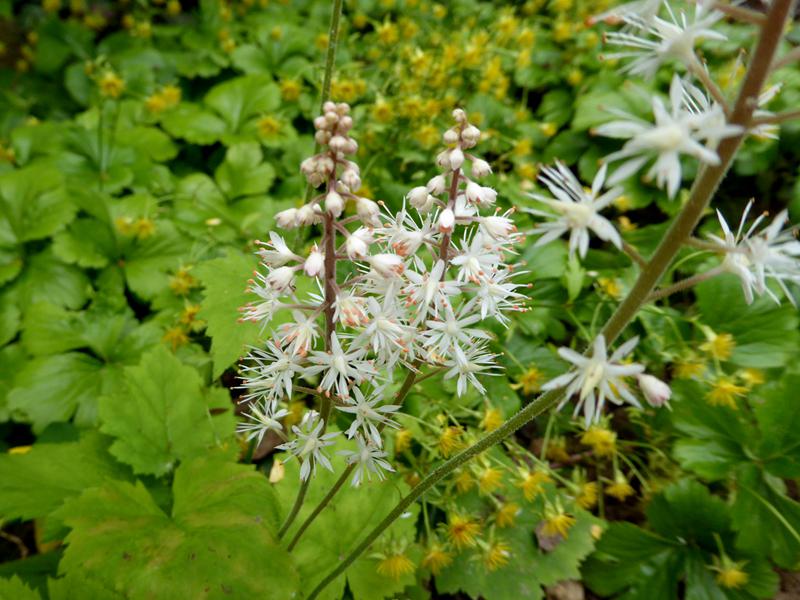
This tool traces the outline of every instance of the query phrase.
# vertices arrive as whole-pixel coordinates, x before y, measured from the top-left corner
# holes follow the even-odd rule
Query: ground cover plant
[[[0,457],[0,598],[431,598],[791,598],[798,594],[800,552],[798,315],[800,187],[796,186],[800,76],[793,2],[751,4],[553,0],[518,3],[378,1],[102,2],[0,2],[0,407],[3,453]]]

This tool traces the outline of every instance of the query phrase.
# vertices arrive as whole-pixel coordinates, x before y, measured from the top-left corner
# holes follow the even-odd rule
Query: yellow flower
[[[532,150],[532,141],[526,138],[517,141],[514,146],[512,150],[512,154],[519,157],[523,157],[529,155]]]
[[[14,149],[9,147],[9,148],[3,147],[5,146],[0,145],[0,161],[14,163],[16,158]]]
[[[453,560],[452,554],[446,550],[444,546],[438,543],[432,543],[422,560],[422,566],[430,570],[430,571],[434,576],[439,574],[443,569],[452,564]]]
[[[465,469],[459,472],[455,480],[456,488],[459,493],[465,493],[471,489],[475,482],[469,470]]]
[[[527,180],[534,180],[537,176],[538,171],[535,165],[531,163],[522,163],[516,166],[515,169],[518,174],[522,179]]]
[[[542,133],[547,137],[551,137],[555,135],[558,131],[558,127],[554,123],[550,122],[543,122],[540,126]]]
[[[50,13],[54,13],[59,11],[61,7],[61,0],[43,0],[42,5],[44,11]]]
[[[478,474],[478,485],[479,489],[482,494],[489,494],[503,486],[502,480],[503,476],[503,472],[499,469],[492,467],[488,467]]]
[[[172,108],[180,103],[182,95],[181,88],[177,86],[173,85],[165,85],[161,91],[161,95],[165,102],[168,108]]]
[[[290,431],[292,426],[300,423],[305,412],[306,407],[304,402],[299,400],[291,401],[288,406],[289,414],[285,417],[284,426],[287,431]]]
[[[498,428],[503,422],[503,417],[502,413],[499,409],[492,407],[487,407],[484,413],[484,415],[480,423],[480,427],[485,431],[492,431]]]
[[[546,454],[546,458],[551,461],[558,462],[565,462],[569,461],[570,457],[566,447],[566,439],[562,436],[557,436],[552,438],[547,447]]]
[[[297,80],[289,79],[281,81],[280,86],[281,96],[284,101],[294,101],[298,99],[302,90],[301,84]]]
[[[382,98],[378,98],[372,108],[372,117],[377,121],[381,123],[387,123],[391,121],[394,115],[394,112],[390,103]]]
[[[147,97],[145,101],[145,107],[149,112],[154,113],[159,113],[166,109],[167,104],[161,93],[154,93]]]
[[[270,31],[270,38],[273,40],[278,41],[282,39],[283,37],[283,29],[279,26],[274,26]]]
[[[717,334],[709,331],[707,334],[707,341],[700,346],[700,350],[708,353],[717,360],[724,361],[730,358],[735,347],[735,341],[732,335],[728,333]]]
[[[174,327],[167,329],[161,339],[171,345],[173,351],[189,342],[189,339],[187,333],[183,327],[179,326],[174,326]]]
[[[598,286],[606,295],[612,298],[617,299],[621,298],[623,290],[619,280],[614,278],[600,277],[597,280]]]
[[[446,458],[460,448],[462,444],[460,439],[462,432],[461,428],[457,426],[447,426],[441,433],[438,441],[438,445],[441,455]]]
[[[575,523],[575,518],[567,513],[560,507],[555,509],[548,507],[542,527],[542,532],[547,536],[553,536],[557,535],[566,538],[570,529]]]
[[[765,377],[763,372],[757,369],[753,368],[745,368],[740,374],[741,378],[749,388],[759,385],[763,384],[765,381]]]
[[[586,509],[591,509],[597,503],[598,497],[598,487],[596,482],[586,482],[581,485],[575,500],[579,507]]]
[[[521,489],[526,500],[531,501],[539,494],[543,491],[544,484],[552,482],[551,478],[546,472],[538,470],[533,471],[525,470],[521,473],[521,479],[516,485]]]
[[[181,314],[180,318],[180,322],[185,325],[191,325],[195,323],[198,314],[201,309],[201,306],[197,304],[188,304],[184,309]]]
[[[582,71],[577,68],[573,68],[568,72],[567,77],[567,82],[574,87],[579,85],[583,80],[584,76]]]
[[[409,449],[411,445],[412,438],[413,436],[411,431],[405,428],[397,431],[395,435],[395,454],[399,454]]]
[[[113,98],[118,98],[122,92],[125,86],[125,82],[117,75],[112,71],[108,70],[100,78],[98,83],[102,96]]]
[[[433,15],[438,19],[444,19],[447,14],[447,10],[446,7],[440,4],[435,4],[433,7]]]
[[[329,41],[329,37],[326,33],[321,33],[316,36],[315,41],[315,45],[319,50],[323,51],[327,49]]]
[[[415,138],[423,148],[431,148],[437,145],[439,138],[439,130],[433,124],[428,124],[420,127],[415,134]]]
[[[483,562],[487,570],[491,572],[507,564],[509,561],[511,554],[511,549],[509,545],[502,541],[496,541],[489,546],[484,553],[483,558]]]
[[[476,545],[476,536],[481,532],[481,525],[465,515],[455,514],[450,514],[448,518],[447,534],[454,546],[459,550]]]
[[[181,267],[170,280],[169,286],[175,295],[182,296],[186,296],[193,288],[197,287],[199,283],[198,280],[189,273],[189,268],[185,267]]]
[[[735,589],[746,585],[749,579],[747,573],[735,567],[719,570],[716,577],[717,582],[722,586],[726,588]]]
[[[725,406],[735,410],[737,409],[736,398],[741,396],[748,391],[747,387],[741,386],[736,384],[732,377],[725,376],[721,376],[712,384],[712,388],[706,395],[706,399],[712,406]]]
[[[566,41],[572,37],[573,33],[573,29],[572,24],[566,21],[557,21],[554,26],[552,31],[553,39],[557,42],[562,42]]]
[[[136,23],[134,17],[130,14],[125,14],[121,20],[122,27],[129,30],[135,27]]]
[[[396,44],[399,39],[399,33],[395,24],[388,20],[386,20],[376,28],[376,33],[380,42],[386,46],[390,46]]]
[[[396,581],[406,575],[414,572],[416,568],[413,562],[403,553],[395,553],[387,556],[380,561],[377,567],[377,572],[381,575],[386,576]]]
[[[271,116],[264,116],[257,121],[257,126],[259,134],[262,137],[267,138],[276,136],[281,131],[281,124],[279,120]]]
[[[615,432],[608,429],[601,425],[591,425],[582,435],[580,440],[582,444],[592,447],[592,451],[597,455],[602,457],[613,455],[616,450],[616,442],[617,436]]]
[[[620,215],[617,220],[619,227],[622,232],[630,232],[636,230],[637,225],[630,220],[626,215]]]
[[[605,488],[606,494],[624,502],[628,497],[636,493],[625,477],[618,471],[615,476],[614,482]]]
[[[354,27],[359,30],[364,29],[368,24],[368,19],[366,15],[362,13],[357,13],[352,17],[351,21]]]
[[[532,46],[534,43],[536,38],[536,34],[534,30],[528,27],[523,27],[520,31],[517,37],[518,44],[521,46]]]
[[[171,16],[176,16],[180,14],[182,10],[181,4],[180,4],[179,0],[170,0],[167,4],[167,13]]]
[[[693,359],[687,359],[675,364],[674,369],[675,378],[687,379],[691,379],[702,375],[706,371],[706,366],[703,362]]]
[[[511,502],[502,505],[497,512],[495,517],[495,521],[498,527],[503,528],[512,527],[516,521],[516,517],[521,513],[521,509],[518,504]]]
[[[542,383],[543,375],[536,367],[531,366],[520,376],[517,382],[511,385],[512,389],[522,389],[522,391],[525,395],[529,395],[538,392]]]

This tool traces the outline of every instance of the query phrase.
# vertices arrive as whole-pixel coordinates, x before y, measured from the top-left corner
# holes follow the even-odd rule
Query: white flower
[[[256,277],[258,281],[250,280],[247,291],[256,295],[260,298],[260,302],[249,302],[239,310],[242,314],[241,321],[262,322],[262,330],[272,318],[277,310],[284,306],[280,301],[281,293],[273,289],[266,281],[266,276],[260,273],[255,273]]]
[[[471,241],[464,237],[461,242],[461,253],[452,259],[451,263],[459,268],[457,276],[457,281],[470,281],[478,283],[480,279],[495,270],[501,261],[501,257],[495,252],[491,244],[488,244],[482,232],[477,232],[472,237]]]
[[[297,216],[298,210],[295,208],[290,208],[279,212],[275,216],[277,226],[284,229],[291,229],[297,226]]]
[[[330,351],[314,351],[307,359],[313,364],[305,369],[305,376],[312,376],[318,373],[325,372],[319,385],[320,389],[330,392],[334,388],[336,394],[343,398],[349,396],[349,388],[351,381],[358,385],[365,381],[372,381],[378,374],[371,362],[363,359],[366,353],[364,347],[355,347],[346,352],[342,347],[337,334],[333,332],[331,336]]]
[[[338,218],[341,214],[344,208],[344,200],[341,195],[334,190],[332,190],[325,196],[325,208],[327,212],[331,213],[334,217]]]
[[[389,454],[369,440],[365,441],[361,436],[357,436],[356,440],[358,447],[357,451],[342,450],[339,454],[345,456],[348,464],[356,465],[351,483],[352,487],[357,487],[365,480],[370,481],[373,474],[381,481],[385,479],[384,471],[394,472],[393,468],[385,459]]]
[[[753,302],[754,294],[761,295],[766,294],[776,302],[780,303],[779,299],[767,285],[767,277],[775,280],[791,303],[795,305],[794,299],[785,284],[786,280],[800,284],[800,243],[795,238],[793,229],[783,230],[788,217],[788,211],[782,211],[773,219],[772,223],[760,232],[755,232],[767,215],[759,215],[745,233],[744,227],[753,204],[752,199],[745,208],[736,234],[731,231],[721,212],[717,211],[718,218],[725,237],[721,238],[712,234],[708,236],[715,241],[726,254],[721,265],[724,270],[737,276],[740,280],[745,299],[748,304]]]
[[[380,405],[385,390],[381,387],[374,389],[367,398],[358,386],[353,391],[355,398],[349,397],[344,399],[344,405],[337,405],[336,408],[341,411],[356,416],[345,433],[348,438],[353,438],[360,430],[364,437],[369,438],[378,448],[383,444],[377,424],[399,429],[399,425],[388,417],[400,409],[400,405]]]
[[[724,15],[717,11],[706,12],[700,5],[696,6],[693,19],[682,12],[675,15],[667,2],[664,2],[670,16],[670,21],[649,14],[644,18],[636,14],[629,13],[622,16],[623,21],[629,26],[630,31],[612,32],[606,35],[607,43],[625,48],[623,51],[606,55],[608,59],[634,58],[623,70],[632,74],[652,78],[662,64],[671,59],[677,59],[687,66],[699,64],[694,49],[697,42],[704,39],[725,40],[725,35],[711,29]]]
[[[319,328],[316,321],[318,317],[318,313],[313,313],[306,315],[301,311],[293,309],[292,314],[293,319],[291,322],[282,324],[280,328],[282,334],[280,339],[281,345],[286,346],[289,353],[298,355],[302,357],[306,356],[309,350],[313,348],[315,341],[319,335]]]
[[[371,226],[378,226],[380,223],[379,217],[380,211],[378,204],[372,200],[366,198],[358,197],[356,201],[356,211],[358,216],[362,222]]]
[[[270,242],[262,242],[257,240],[255,243],[263,247],[257,253],[265,264],[274,267],[279,267],[284,265],[291,260],[302,260],[299,256],[294,253],[287,245],[283,238],[278,234],[274,232],[270,232]]]
[[[247,434],[246,440],[249,441],[256,439],[256,447],[260,444],[266,434],[270,431],[280,433],[284,430],[279,420],[285,417],[290,413],[287,409],[274,410],[274,402],[264,401],[262,403],[252,403],[248,412],[244,413],[245,420],[237,423],[237,432]]]
[[[401,257],[395,254],[376,254],[367,258],[372,268],[380,275],[387,278],[396,277],[400,276],[405,269],[405,265]]]
[[[481,314],[471,311],[471,306],[465,305],[466,310],[462,310],[456,315],[450,306],[446,307],[440,320],[427,320],[426,325],[429,329],[423,333],[424,339],[423,347],[430,351],[442,356],[449,356],[452,349],[459,345],[463,348],[467,348],[475,343],[478,339],[491,340],[491,335],[479,329],[469,327],[482,320]]]
[[[499,369],[494,360],[496,355],[487,352],[484,346],[476,343],[464,350],[458,345],[454,346],[453,357],[444,364],[450,369],[444,375],[445,380],[457,377],[457,392],[458,396],[464,395],[471,384],[481,395],[486,393],[485,387],[479,381],[477,375],[498,375],[492,370]]]
[[[559,348],[558,352],[561,357],[574,365],[573,369],[543,385],[541,389],[545,391],[566,387],[563,400],[558,405],[559,411],[576,392],[580,395],[575,407],[574,416],[583,408],[586,426],[599,419],[607,399],[617,404],[621,404],[625,401],[637,407],[641,407],[636,397],[632,394],[623,380],[624,377],[640,374],[644,371],[644,366],[635,363],[625,364],[619,362],[632,351],[638,342],[638,337],[634,337],[620,346],[609,358],[607,354],[605,339],[602,334],[594,339],[592,357],[584,356],[567,347]]]
[[[333,468],[323,449],[335,443],[334,438],[338,436],[339,432],[322,433],[325,424],[317,412],[312,410],[306,413],[300,426],[293,426],[292,431],[296,437],[292,440],[276,447],[288,451],[293,456],[297,456],[301,463],[300,474],[301,480],[307,480],[311,474],[315,473],[317,462],[327,469],[333,472]]]
[[[337,294],[334,303],[334,320],[339,322],[346,327],[357,327],[365,324],[370,320],[365,309],[366,300],[350,291],[342,291]]]
[[[513,208],[500,215],[495,215],[484,217],[479,217],[479,221],[481,229],[488,236],[496,240],[508,240],[516,231],[516,227],[509,215],[513,214]]]
[[[417,312],[415,323],[421,323],[431,311],[436,316],[441,307],[449,305],[448,297],[460,293],[460,284],[455,281],[448,281],[443,279],[445,272],[445,262],[439,259],[430,272],[418,273],[412,270],[407,270],[405,275],[410,282],[404,290],[408,303],[416,307]]]
[[[438,195],[443,193],[447,188],[446,178],[442,175],[437,175],[429,180],[426,186],[429,193],[434,195]]]
[[[493,271],[490,276],[484,277],[479,280],[479,286],[471,303],[476,303],[480,308],[482,320],[491,315],[503,325],[508,325],[509,319],[504,313],[508,311],[515,311],[524,310],[520,302],[525,300],[526,296],[516,291],[519,287],[525,287],[525,284],[517,284],[510,281],[511,277],[516,274],[507,269]]]
[[[675,196],[681,183],[680,155],[685,154],[711,165],[719,165],[719,158],[715,151],[702,144],[703,140],[717,140],[739,134],[742,128],[719,122],[717,108],[712,108],[707,112],[697,113],[687,109],[684,102],[684,84],[676,74],[670,86],[670,97],[671,111],[667,110],[659,97],[654,97],[652,105],[655,120],[654,124],[624,113],[617,113],[627,120],[614,121],[601,125],[593,131],[597,134],[618,138],[630,138],[622,149],[607,156],[604,160],[608,162],[625,159],[624,163],[609,177],[609,184],[613,185],[625,179],[638,170],[650,160],[655,159],[646,176],[647,180],[655,177],[658,186],[666,189],[671,198]]]
[[[349,258],[354,259],[363,259],[367,254],[369,245],[374,242],[374,238],[372,232],[368,229],[364,227],[360,227],[348,236],[345,245],[346,251]]]
[[[648,374],[641,373],[636,376],[640,389],[648,403],[654,407],[660,407],[667,403],[671,396],[671,389],[666,383],[655,377]]]
[[[294,376],[303,372],[301,364],[301,357],[291,352],[284,351],[280,346],[273,341],[267,341],[265,349],[253,348],[245,359],[246,366],[242,368],[243,388],[247,390],[247,394],[243,396],[242,402],[263,398],[273,400],[283,397],[291,397]]]
[[[550,207],[555,213],[526,208],[526,212],[554,220],[534,226],[532,233],[542,234],[534,246],[542,246],[570,231],[569,250],[571,256],[576,252],[584,258],[588,250],[590,230],[602,240],[611,242],[619,249],[623,243],[612,223],[598,213],[622,194],[621,188],[613,188],[601,194],[606,175],[606,164],[602,166],[594,178],[591,190],[586,190],[568,168],[562,162],[556,162],[556,168],[544,167],[539,177],[540,181],[546,185],[555,199],[548,198],[539,194],[530,194],[530,196]]]
[[[453,209],[449,207],[447,207],[440,212],[437,224],[439,232],[444,233],[450,233],[453,231],[455,223],[455,215]]]
[[[477,158],[473,158],[471,165],[471,173],[472,177],[481,178],[486,176],[492,173],[492,169],[488,162],[482,159]]]
[[[386,292],[383,303],[379,303],[377,298],[373,297],[367,298],[367,308],[371,317],[367,325],[354,341],[354,345],[368,344],[376,355],[381,363],[391,363],[394,356],[399,352],[404,352],[408,351],[405,340],[415,329],[404,324],[400,312],[400,304],[397,300],[395,289],[391,289]]]

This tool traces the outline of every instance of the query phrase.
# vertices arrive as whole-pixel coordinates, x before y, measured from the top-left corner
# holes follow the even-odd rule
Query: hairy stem
[[[679,281],[669,286],[654,290],[648,297],[647,301],[649,302],[666,297],[672,294],[692,287],[702,282],[725,272],[725,271],[720,265],[709,270]]]
[[[648,267],[641,271],[632,289],[606,324],[602,331],[609,346],[633,319],[640,308],[648,301],[648,297],[681,247],[690,236],[716,191],[744,137],[744,133],[721,141],[718,149],[720,164],[712,166],[706,165],[701,171],[692,188],[689,199],[671,226],[648,263]],[[511,435],[535,417],[556,405],[561,398],[562,392],[556,389],[546,392],[518,412],[497,429],[437,467],[403,498],[379,524],[309,593],[308,600],[316,598],[323,589],[340,575],[417,499],[446,476],[476,455]],[[758,103],[758,96],[765,82],[784,28],[793,0],[774,0],[764,21],[755,51],[730,118],[729,123],[747,126]]]
[[[622,243],[622,249],[625,254],[635,263],[642,268],[647,268],[647,260],[630,244],[624,241]]]

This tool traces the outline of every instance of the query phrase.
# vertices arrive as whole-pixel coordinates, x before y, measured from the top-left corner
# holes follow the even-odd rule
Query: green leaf
[[[182,138],[191,143],[201,145],[209,145],[219,140],[226,130],[226,125],[224,121],[213,113],[195,104],[183,102],[163,116],[161,123],[168,133],[174,137]]]
[[[66,225],[73,218],[77,208],[68,201],[63,185],[63,178],[57,169],[41,166],[31,166],[0,175],[0,221],[6,220],[12,231],[17,242],[21,243],[48,237]]]
[[[189,241],[182,236],[171,222],[164,220],[158,220],[155,234],[134,244],[124,254],[124,269],[127,282],[132,291],[143,298],[150,299],[168,286],[169,278],[166,271],[177,269],[185,259],[189,248]]]
[[[27,356],[20,344],[13,344],[0,348],[0,421],[7,421],[9,418],[9,412],[7,406],[7,399],[9,392],[13,389],[15,377],[21,371],[28,360]]]
[[[132,466],[135,473],[161,475],[170,471],[178,460],[186,460],[197,454],[202,454],[216,441],[199,375],[193,368],[184,365],[162,346],[158,346],[142,357],[139,365],[124,368],[124,382],[115,392],[100,399],[99,412],[102,423],[101,431],[116,437],[110,452],[121,461]]]
[[[705,323],[718,333],[723,332],[730,333],[736,342],[730,361],[738,366],[750,368],[762,368],[781,367],[795,357],[800,338],[797,311],[791,306],[779,306],[766,295],[755,300],[751,306],[746,304],[738,279],[732,275],[722,275],[699,284],[696,289],[698,307]]]
[[[274,496],[266,479],[249,467],[225,462],[212,458],[199,458],[179,466],[175,473],[171,514],[166,514],[143,485],[114,481],[86,491],[79,497],[69,501],[56,513],[72,530],[66,538],[67,547],[60,568],[68,576],[76,574],[115,590],[124,590],[127,598],[241,598],[268,595],[270,599],[280,600],[298,597],[298,578],[290,555],[275,542],[276,505]]]
[[[205,262],[198,266],[196,271],[205,288],[201,312],[199,316],[207,322],[207,332],[212,339],[211,352],[213,360],[213,377],[216,378],[245,352],[246,346],[257,343],[259,336],[259,328],[256,324],[245,322],[237,322],[239,308],[253,299],[244,291],[245,283],[251,276],[257,262],[254,258],[231,250],[226,257]]]
[[[51,303],[69,308],[77,308],[86,303],[91,286],[87,275],[80,269],[72,265],[68,265],[56,259],[50,250],[46,250],[29,258],[24,270],[15,283],[14,290],[17,295],[18,304],[23,307],[42,301]]]
[[[41,596],[35,591],[25,585],[17,576],[7,579],[0,579],[0,598],[11,600],[41,600]]]
[[[668,540],[679,540],[683,543],[695,543],[711,551],[716,547],[713,532],[722,533],[730,528],[730,518],[724,501],[712,495],[706,487],[695,481],[688,479],[683,479],[667,486],[659,495],[655,496],[645,511],[653,530]]]
[[[28,418],[33,425],[35,431],[41,431],[51,423],[69,420],[74,414],[76,425],[91,425],[95,422],[97,411],[97,398],[100,394],[106,378],[101,375],[103,366],[101,362],[82,353],[72,352],[34,359],[26,364],[15,380],[15,387],[8,395],[8,405],[11,410],[19,410]]]
[[[66,231],[60,232],[53,237],[53,253],[67,264],[75,264],[84,268],[101,268],[107,265],[110,259],[116,256],[116,245],[113,233],[105,223],[93,218],[79,218],[72,223]]]
[[[260,145],[255,142],[241,142],[230,147],[227,152],[225,160],[216,170],[215,177],[223,193],[229,198],[235,198],[246,195],[258,194],[266,192],[272,184],[275,177],[274,168],[269,164],[263,162],[263,157]]]
[[[128,470],[114,460],[108,453],[109,439],[97,433],[87,430],[78,441],[69,443],[35,443],[29,452],[20,455],[0,454],[0,477],[4,483],[4,490],[0,498],[0,516],[5,519],[19,519],[28,520],[47,516],[67,499],[78,495],[86,489],[103,484],[107,479],[126,479],[130,477]]]
[[[4,294],[0,296],[0,347],[5,345],[15,337],[19,329],[20,321],[20,310],[13,302],[8,294]]]
[[[208,93],[204,100],[205,104],[215,109],[228,124],[228,131],[233,134],[238,133],[246,122],[252,117],[277,110],[280,104],[280,91],[270,75],[260,74],[252,74],[233,79],[217,85]]]
[[[770,387],[763,392],[763,402],[755,408],[755,412],[759,427],[764,434],[756,452],[763,462],[767,471],[777,476],[788,478],[800,476],[800,432],[796,426],[800,419],[800,405],[795,394],[800,387],[800,375],[792,374],[784,376],[779,386]]]
[[[123,129],[117,133],[116,140],[118,143],[136,148],[136,150],[144,155],[148,156],[151,160],[159,162],[170,160],[178,154],[178,149],[172,141],[169,136],[159,129],[154,127],[138,126]]]

